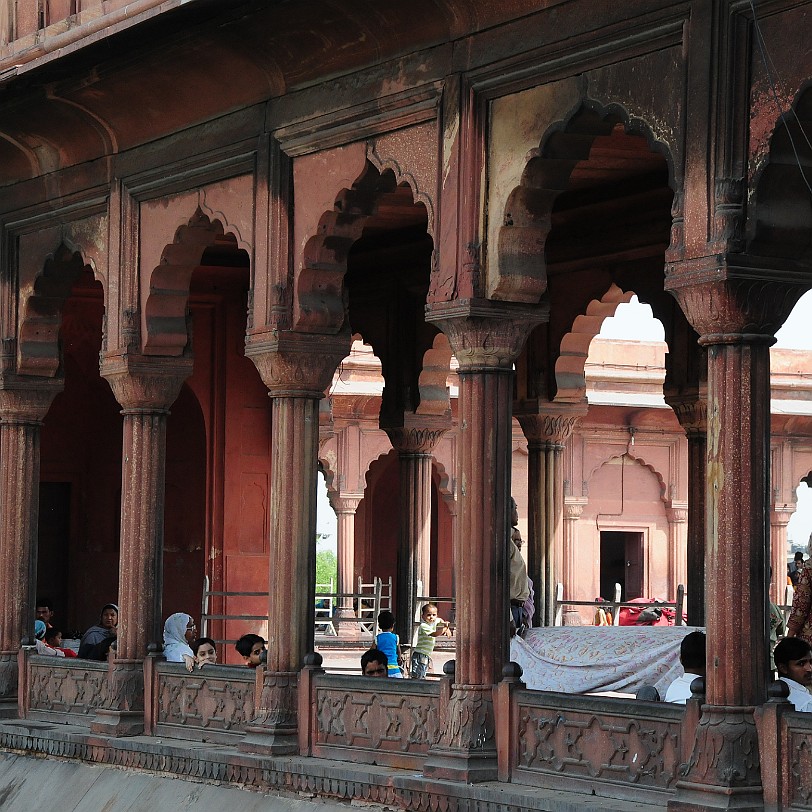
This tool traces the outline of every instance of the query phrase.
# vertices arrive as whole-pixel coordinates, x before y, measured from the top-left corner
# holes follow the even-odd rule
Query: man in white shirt
[[[685,704],[691,696],[690,684],[698,677],[704,678],[706,673],[706,636],[704,632],[696,631],[688,634],[683,638],[680,648],[680,661],[685,673],[671,684],[667,690],[664,701],[677,704]]]
[[[788,700],[793,704],[796,711],[807,712],[812,712],[812,695],[809,690],[812,685],[812,649],[808,643],[796,637],[787,637],[780,641],[775,648],[774,657],[780,679],[788,685],[790,689]]]

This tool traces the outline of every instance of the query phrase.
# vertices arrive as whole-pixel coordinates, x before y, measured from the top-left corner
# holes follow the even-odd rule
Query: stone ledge
[[[510,812],[515,809],[539,812],[655,812],[666,809],[664,805],[618,800],[585,794],[498,783],[468,785],[426,779],[417,772],[297,756],[272,758],[243,753],[230,746],[148,737],[110,738],[93,734],[86,728],[24,720],[0,721],[0,750],[21,755],[73,761],[150,773],[157,779],[169,776],[198,784],[202,782],[265,793],[272,792],[288,797],[305,795],[323,801],[376,805],[427,812]]]

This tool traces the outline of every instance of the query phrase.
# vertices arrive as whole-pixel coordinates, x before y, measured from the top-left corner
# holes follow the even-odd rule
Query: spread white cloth
[[[515,636],[511,641],[510,659],[522,667],[524,681],[528,688],[572,694],[607,691],[633,693],[643,685],[653,685],[663,697],[669,685],[684,672],[679,661],[680,643],[685,635],[699,629],[686,626],[641,626],[621,627],[566,626],[528,629],[524,639]]]

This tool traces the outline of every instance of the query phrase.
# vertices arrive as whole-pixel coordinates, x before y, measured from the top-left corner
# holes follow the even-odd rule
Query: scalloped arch
[[[408,185],[411,189],[414,202],[422,204],[427,211],[427,231],[434,240],[435,232],[435,214],[432,199],[426,191],[420,189],[419,182],[416,176],[402,168],[399,162],[392,158],[386,159],[380,157],[374,149],[367,151],[367,158],[380,174],[390,170],[393,174],[397,186]]]
[[[452,352],[450,344],[446,335],[440,332],[435,337],[431,348],[424,353],[418,383],[420,398],[420,403],[417,409],[417,414],[450,415],[451,406],[449,389],[447,384],[450,371]]]
[[[798,91],[791,106],[792,113],[779,116],[770,136],[767,158],[754,174],[752,181],[751,216],[748,223],[749,250],[758,255],[766,255],[808,263],[812,258],[812,193],[806,184],[812,185],[812,148],[808,140],[812,127],[812,80],[808,80]]]
[[[433,467],[438,476],[438,491],[446,501],[454,501],[455,496],[452,489],[452,478],[442,463],[436,457],[432,459]]]
[[[668,168],[669,185],[675,192],[675,200],[681,198],[676,187],[673,158],[667,145],[655,138],[652,128],[642,119],[630,115],[621,104],[613,103],[603,104],[595,99],[585,99],[575,106],[567,116],[548,127],[540,141],[540,146],[529,153],[520,184],[508,196],[498,237],[498,265],[494,279],[488,284],[491,298],[534,304],[539,302],[547,287],[545,248],[552,226],[552,215],[556,198],[570,186],[572,175],[579,164],[588,164],[596,138],[611,136],[617,126],[622,126],[626,135],[644,138],[649,151],[662,156]],[[678,234],[672,230],[672,240]]]
[[[199,205],[190,220],[177,228],[173,242],[165,246],[159,264],[151,271],[148,281],[148,294],[144,307],[144,320],[146,331],[143,350],[146,355],[157,354],[180,357],[185,351],[189,341],[187,322],[187,306],[192,275],[195,268],[199,266],[207,249],[217,244],[227,244],[240,251],[237,236],[226,231],[220,219],[211,219]]]
[[[307,332],[335,333],[342,327],[346,316],[346,299],[343,284],[350,248],[361,236],[369,221],[378,213],[383,202],[400,188],[394,171],[388,168],[381,173],[368,158],[365,168],[350,188],[343,188],[336,197],[333,210],[324,212],[319,221],[316,233],[308,239],[303,250],[302,266],[296,277],[294,303],[294,329]],[[425,214],[425,206],[412,198],[412,206],[422,206]]]
[[[596,473],[602,468],[613,460],[627,456],[636,463],[650,471],[655,477],[658,483],[660,490],[660,498],[663,503],[669,505],[668,494],[668,488],[662,473],[652,464],[648,462],[641,456],[636,455],[627,450],[620,453],[610,453],[606,457],[601,459],[590,471],[586,481],[590,482]]]
[[[599,333],[604,320],[614,315],[619,305],[630,301],[635,292],[624,292],[613,282],[600,300],[592,300],[588,305],[585,314],[578,315],[573,322],[572,328],[562,339],[555,365],[555,374],[557,390],[555,401],[562,402],[583,402],[586,396],[585,366],[591,342]]]
[[[20,320],[18,333],[17,364],[17,373],[50,377],[57,376],[61,362],[59,336],[64,305],[84,268],[89,268],[104,291],[104,285],[97,275],[94,262],[86,260],[78,246],[64,236],[58,247],[46,257],[41,271],[35,279],[29,294],[20,303]]]

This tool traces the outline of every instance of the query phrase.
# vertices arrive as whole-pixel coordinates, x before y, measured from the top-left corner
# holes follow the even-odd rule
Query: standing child
[[[404,678],[399,663],[401,652],[399,638],[393,631],[395,624],[395,616],[389,611],[382,611],[378,617],[378,624],[380,631],[375,638],[375,647],[386,655],[388,662],[388,676],[392,678]]]
[[[437,614],[437,606],[433,603],[427,603],[421,609],[421,622],[418,629],[417,642],[411,654],[410,675],[412,679],[422,679],[426,677],[430,662],[430,658],[435,646],[435,638],[442,636],[451,636],[450,628]]]

